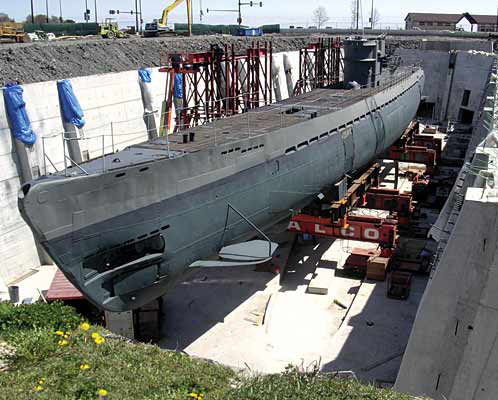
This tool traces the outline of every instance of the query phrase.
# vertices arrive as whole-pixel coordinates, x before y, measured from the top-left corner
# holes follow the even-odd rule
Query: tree
[[[1,13],[0,14],[0,22],[14,22],[14,19],[12,19],[7,15],[9,14]]]
[[[40,24],[47,23],[47,16],[43,14],[36,14],[34,18],[34,23],[36,24]],[[60,18],[56,16],[51,16],[48,22],[51,23],[58,23],[60,22]],[[25,23],[31,23],[32,21],[31,15],[27,15]]]
[[[314,22],[318,27],[318,29],[322,28],[322,27],[329,19],[326,9],[322,6],[317,7],[313,12],[313,18],[312,18]]]
[[[373,15],[371,16],[370,21],[372,29],[375,29],[375,27],[379,22],[381,17],[379,12],[377,8],[376,7],[373,11]]]

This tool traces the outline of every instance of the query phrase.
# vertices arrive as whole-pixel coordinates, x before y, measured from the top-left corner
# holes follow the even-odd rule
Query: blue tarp
[[[142,82],[149,83],[151,83],[151,73],[150,69],[144,68],[140,68],[138,71],[139,76]]]
[[[25,105],[26,105],[23,99],[23,90],[21,86],[17,85],[7,85],[3,91],[5,104],[14,137],[19,140],[28,145],[34,144],[36,140],[36,134],[33,132],[29,118],[26,111]]]
[[[71,84],[69,80],[60,80],[56,82],[59,96],[59,100],[62,112],[62,115],[65,121],[74,125],[79,128],[81,128],[85,125],[84,114],[82,109],[75,95]]]
[[[173,93],[175,98],[183,98],[183,75],[179,73],[175,73],[174,78],[174,86]]]

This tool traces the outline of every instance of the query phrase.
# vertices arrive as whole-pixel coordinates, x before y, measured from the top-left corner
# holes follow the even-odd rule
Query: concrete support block
[[[307,289],[307,293],[316,294],[327,295],[335,273],[336,262],[331,262],[331,265],[320,265],[316,268],[313,279],[310,282]]]

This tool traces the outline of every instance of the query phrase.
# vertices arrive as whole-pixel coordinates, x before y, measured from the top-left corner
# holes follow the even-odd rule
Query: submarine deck
[[[68,166],[67,170],[59,172],[58,175],[74,176],[101,173],[105,171],[112,171],[161,159],[175,158],[216,146],[252,137],[269,134],[280,129],[296,125],[310,118],[312,112],[317,117],[336,112],[398,83],[415,71],[411,68],[400,68],[396,73],[388,75],[383,84],[374,88],[365,88],[354,90],[327,88],[314,89],[313,91],[243,113],[216,120],[207,124],[186,129],[177,133],[129,146],[120,151],[93,159],[76,166]],[[193,142],[183,143],[183,134],[194,132],[195,138]]]

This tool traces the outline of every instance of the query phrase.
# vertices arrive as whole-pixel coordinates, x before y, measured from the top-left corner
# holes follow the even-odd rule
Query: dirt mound
[[[91,39],[68,42],[54,42],[19,44],[8,44],[0,45],[0,84],[13,83],[18,82],[22,84],[98,74],[112,72],[117,72],[136,69],[142,67],[159,66],[160,52],[192,52],[208,50],[212,44],[224,45],[225,43],[232,44],[238,49],[250,47],[254,39],[219,36],[200,36],[192,38],[181,37],[167,38],[136,38],[109,40],[101,39]],[[296,50],[303,47],[314,39],[310,37],[287,37],[271,36],[264,39],[273,41],[273,52]]]

